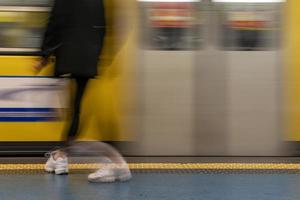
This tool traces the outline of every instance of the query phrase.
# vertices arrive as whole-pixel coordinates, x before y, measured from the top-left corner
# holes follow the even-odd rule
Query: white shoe
[[[91,174],[89,174],[88,179],[91,182],[108,182],[123,181],[127,181],[131,179],[132,177],[132,176],[127,164],[117,165],[112,163],[110,164],[105,164],[102,168]]]
[[[58,159],[54,160],[53,155],[54,152],[50,153],[50,156],[45,165],[45,171],[50,173],[55,172],[55,174],[59,175],[63,174],[67,174],[69,172],[68,167],[68,158],[66,156],[57,158]]]

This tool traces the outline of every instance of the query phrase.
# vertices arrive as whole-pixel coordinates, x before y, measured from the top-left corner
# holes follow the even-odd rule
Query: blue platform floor
[[[136,173],[131,181],[121,183],[97,184],[87,182],[87,174],[71,174],[67,176],[58,176],[50,174],[12,175],[0,175],[0,199],[3,200],[89,200],[97,199],[102,200],[159,200],[163,199],[178,200],[300,200],[300,174],[196,174],[142,173]]]
[[[133,179],[127,182],[107,183],[89,183],[87,180],[88,171],[75,171],[68,175],[59,176],[45,173],[40,170],[34,171],[35,170],[24,173],[20,173],[20,171],[11,171],[6,174],[3,170],[0,174],[0,200],[300,200],[300,171],[251,171],[188,171],[164,171],[138,170],[133,172]],[[293,159],[289,162],[299,163],[299,159]]]

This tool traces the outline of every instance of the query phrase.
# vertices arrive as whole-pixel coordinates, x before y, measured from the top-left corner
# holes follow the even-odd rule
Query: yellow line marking
[[[129,165],[130,169],[153,169],[151,170],[170,169],[180,170],[187,169],[197,169],[202,170],[200,169],[221,170],[245,170],[249,169],[260,170],[258,169],[267,170],[300,170],[300,164],[284,163],[130,163]],[[44,164],[0,164],[0,170],[40,170],[44,169]],[[68,169],[96,169],[102,166],[101,164],[93,163],[89,163],[87,164],[70,164]]]

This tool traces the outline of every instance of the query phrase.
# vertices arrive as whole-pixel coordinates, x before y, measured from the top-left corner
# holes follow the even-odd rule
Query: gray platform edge
[[[31,157],[29,156],[37,157],[44,156],[45,153],[63,145],[62,142],[0,142],[0,157],[11,156],[11,157],[18,156]],[[141,155],[135,151],[137,145],[135,142],[127,141],[102,141],[109,144],[110,144],[121,152],[121,154],[127,157],[241,157],[234,155],[207,155],[203,154],[195,155],[183,155],[179,156],[175,155]],[[300,157],[300,142],[284,142],[284,153],[277,156],[270,156],[273,157],[280,157],[285,156]],[[258,156],[261,157],[271,157],[268,155]],[[258,157],[254,156],[249,155],[245,157]]]

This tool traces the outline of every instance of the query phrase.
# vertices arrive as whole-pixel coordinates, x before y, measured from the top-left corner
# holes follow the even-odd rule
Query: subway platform
[[[133,173],[133,179],[127,182],[105,183],[89,183],[87,180],[87,174],[95,169],[96,163],[91,160],[84,158],[79,158],[73,159],[70,164],[70,171],[69,175],[56,175],[43,172],[43,164],[47,158],[40,158],[20,157],[16,158],[10,157],[0,158],[0,200],[75,200],[91,200],[95,199],[104,200],[159,200],[163,199],[178,200],[300,200],[300,158],[294,157],[199,157],[128,157],[127,160]]]

